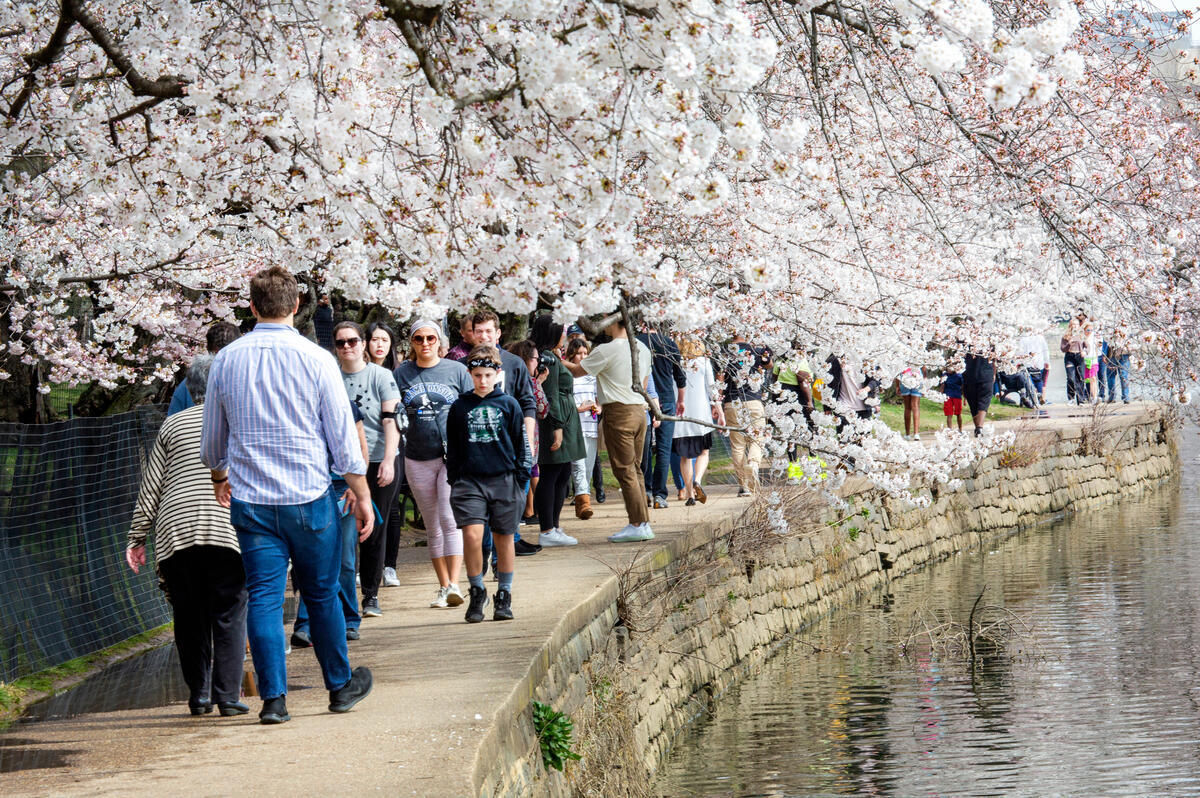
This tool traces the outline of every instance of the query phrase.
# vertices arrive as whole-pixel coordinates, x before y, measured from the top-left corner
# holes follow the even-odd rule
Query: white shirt
[[[1049,362],[1049,350],[1044,336],[1038,335],[1031,335],[1021,339],[1018,343],[1018,352],[1020,361],[1027,369],[1042,370]]]
[[[704,420],[711,418],[711,409],[712,395],[715,381],[710,361],[706,356],[688,360],[683,366],[686,377],[683,406],[678,412],[680,416]],[[689,422],[676,422],[674,430],[674,438],[701,436],[712,432],[712,428]]]

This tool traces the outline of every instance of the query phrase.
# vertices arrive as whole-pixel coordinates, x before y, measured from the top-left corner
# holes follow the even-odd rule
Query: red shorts
[[[947,398],[943,405],[944,415],[948,417],[961,415],[962,413],[963,402],[962,398]]]

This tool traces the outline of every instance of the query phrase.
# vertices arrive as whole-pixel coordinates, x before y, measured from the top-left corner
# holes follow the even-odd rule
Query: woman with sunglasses
[[[464,364],[438,356],[442,340],[440,324],[424,320],[415,322],[410,329],[411,354],[393,373],[399,388],[403,410],[408,420],[405,448],[404,468],[410,491],[425,522],[429,553],[439,586],[430,607],[440,608],[461,606],[464,599],[456,581],[462,565],[463,543],[461,530],[456,525],[450,503],[450,490],[445,467],[447,418],[450,407],[461,394],[475,390],[469,371]]]
[[[365,359],[366,339],[364,328],[353,321],[343,321],[334,326],[333,336],[335,351],[341,367],[343,381],[350,399],[362,412],[369,453],[367,478],[378,521],[369,537],[360,543],[359,569],[362,595],[362,617],[377,617],[382,614],[378,600],[378,592],[383,575],[386,535],[396,503],[398,484],[396,477],[400,433],[395,417],[400,394],[392,374],[387,370]]]
[[[394,353],[396,337],[391,327],[381,322],[374,322],[367,327],[366,345],[367,360],[392,372],[396,366]],[[401,534],[404,523],[403,513],[398,506],[392,509],[386,531],[382,586],[395,587],[401,585],[396,572]],[[404,467],[404,442],[402,436],[399,445],[395,479],[398,494],[404,491],[405,478]]]

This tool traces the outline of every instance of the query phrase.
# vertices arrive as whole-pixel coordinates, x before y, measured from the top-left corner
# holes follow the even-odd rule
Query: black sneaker
[[[363,601],[362,609],[361,613],[362,617],[380,617],[382,613],[377,597],[371,597]]]
[[[347,712],[370,693],[373,685],[372,672],[366,667],[361,666],[353,669],[350,681],[339,689],[330,691],[329,711],[337,713]]]
[[[539,517],[536,513],[526,516],[522,516],[522,523],[525,525],[539,525],[540,523]]]
[[[744,488],[739,488],[737,495],[738,499],[739,498],[749,497],[753,495],[752,492]]]
[[[497,621],[512,620],[514,616],[511,609],[511,595],[509,591],[505,590],[499,590],[495,593],[494,600],[494,609],[493,620]]]
[[[603,488],[598,488],[595,494],[595,498],[597,503],[602,504],[606,502],[606,493]]]
[[[542,550],[541,544],[530,544],[523,540],[519,540],[514,545],[516,556],[530,556],[536,554]]]
[[[265,700],[262,709],[259,714],[260,723],[264,725],[273,725],[285,723],[290,720],[290,715],[286,708],[285,696],[281,696],[271,699]]]
[[[307,630],[297,630],[292,633],[290,641],[293,648],[307,648],[312,646],[311,638]]]
[[[360,631],[356,628],[346,628],[346,637],[347,641],[356,641],[360,639]]]
[[[484,621],[484,611],[489,603],[489,599],[485,588],[479,587],[472,585],[469,590],[469,601],[467,610],[465,616],[465,620],[469,623],[478,623]]]
[[[228,702],[218,702],[217,705],[221,716],[229,717],[230,716],[236,716],[249,713],[250,707],[242,701],[230,701]]]

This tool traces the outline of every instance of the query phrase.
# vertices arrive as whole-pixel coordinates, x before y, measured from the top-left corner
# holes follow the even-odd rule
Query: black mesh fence
[[[153,568],[144,568],[136,577],[124,563],[125,541],[146,458],[164,417],[165,406],[151,405],[117,416],[84,418],[44,425],[0,424],[0,680],[8,681],[101,649],[170,620],[170,610],[157,587]]]

